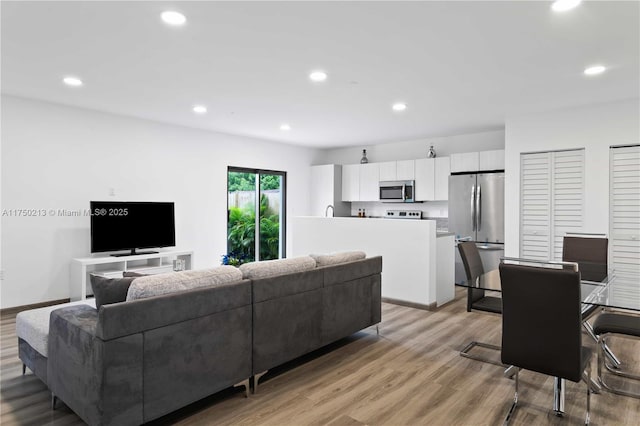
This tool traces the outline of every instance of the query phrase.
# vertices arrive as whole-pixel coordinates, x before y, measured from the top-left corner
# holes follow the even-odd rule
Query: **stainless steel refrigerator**
[[[477,173],[453,175],[449,177],[449,198],[448,202],[449,220],[449,231],[454,233],[457,241],[475,241],[479,250],[485,271],[498,268],[500,258],[504,256],[504,172],[494,172],[492,173]],[[466,279],[463,265],[456,248],[456,268],[455,280],[458,284]]]

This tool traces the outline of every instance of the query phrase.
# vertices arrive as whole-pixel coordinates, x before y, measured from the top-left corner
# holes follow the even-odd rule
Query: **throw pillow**
[[[240,270],[245,280],[246,279],[257,279],[286,274],[305,271],[315,269],[316,265],[315,260],[308,256],[286,259],[280,259],[247,263],[240,266]]]
[[[97,310],[103,305],[114,303],[122,302],[126,300],[128,290],[135,277],[117,278],[108,278],[98,275],[91,274],[90,277],[91,284],[93,291]]]
[[[366,253],[362,251],[352,251],[348,252],[342,252],[323,255],[317,255],[313,254],[309,255],[316,261],[318,267],[327,266],[350,262],[365,259],[366,257]]]

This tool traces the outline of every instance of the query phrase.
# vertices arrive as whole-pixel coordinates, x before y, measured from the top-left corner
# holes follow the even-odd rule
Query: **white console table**
[[[124,271],[130,271],[148,274],[164,273],[173,271],[173,261],[179,259],[185,262],[185,270],[192,269],[193,261],[193,251],[163,251],[158,253],[123,256],[112,256],[77,258],[72,260],[70,268],[70,285],[69,292],[71,301],[83,300],[91,293],[90,280],[90,273],[112,278],[122,277]]]

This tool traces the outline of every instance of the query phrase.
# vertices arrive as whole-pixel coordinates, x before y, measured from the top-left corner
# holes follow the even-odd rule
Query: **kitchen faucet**
[[[330,204],[326,207],[325,212],[325,217],[329,217],[328,214],[329,208],[331,208],[332,214],[331,218],[332,217],[334,217],[334,209],[333,205]]]

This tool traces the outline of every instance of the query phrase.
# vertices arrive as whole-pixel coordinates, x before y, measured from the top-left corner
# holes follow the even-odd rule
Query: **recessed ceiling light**
[[[326,80],[327,78],[327,74],[323,71],[313,71],[309,76],[310,79],[315,82],[321,82]]]
[[[207,110],[206,106],[202,105],[196,105],[192,107],[193,112],[194,112],[198,114],[204,114],[208,111]]]
[[[398,112],[406,110],[407,106],[406,104],[402,103],[396,103],[392,105],[392,109],[395,111],[399,111]]]
[[[63,82],[67,85],[69,86],[78,87],[83,85],[83,83],[79,78],[70,76],[68,76],[63,78]]]
[[[290,125],[285,123],[280,126],[280,129],[284,131],[288,131],[292,129],[291,128]]]
[[[596,65],[589,67],[584,70],[584,74],[590,76],[599,74],[603,73],[606,69],[606,67],[601,65]]]
[[[562,12],[570,10],[578,6],[581,2],[581,0],[558,0],[552,3],[552,9],[556,12]]]
[[[166,24],[174,26],[179,26],[185,24],[187,18],[182,14],[178,12],[174,11],[166,11],[161,14],[161,18]]]

